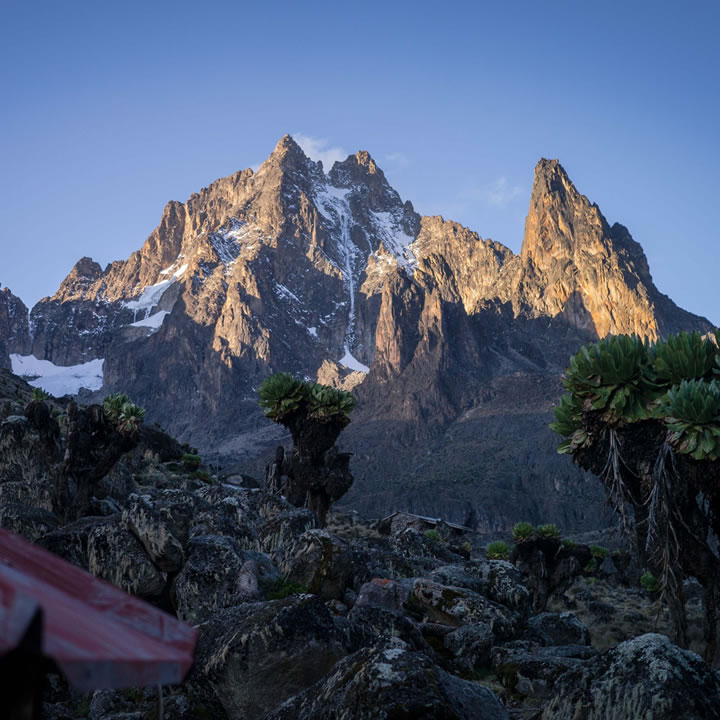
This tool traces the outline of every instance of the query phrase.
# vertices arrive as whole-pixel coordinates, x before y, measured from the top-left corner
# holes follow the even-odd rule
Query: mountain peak
[[[279,166],[286,169],[293,169],[297,167],[306,165],[309,161],[309,159],[300,146],[291,135],[287,134],[281,138],[268,158],[263,164],[263,166],[270,164]]]
[[[559,160],[542,158],[536,166],[521,255],[525,264],[543,265],[549,257],[572,256],[579,244],[587,244],[591,237],[595,241],[609,234],[607,222],[596,206],[577,190]]]
[[[532,196],[557,193],[577,193],[576,189],[565,170],[558,159],[553,159],[541,158],[536,166],[532,192]]]
[[[78,260],[70,272],[62,282],[57,292],[54,297],[63,301],[83,298],[87,290],[99,279],[103,276],[103,271],[100,265],[89,257],[85,256]]]
[[[377,166],[369,152],[361,149],[352,156],[357,165],[366,168],[369,174],[382,173],[382,172]]]
[[[377,165],[369,152],[362,150],[350,156],[342,162],[335,162],[329,173],[330,178],[334,185],[341,187],[347,187],[351,185],[363,183],[373,186],[387,186],[388,184],[383,172]]]
[[[553,317],[562,313],[575,326],[589,330],[599,337],[620,333],[634,333],[654,339],[666,332],[670,326],[704,328],[704,320],[684,315],[671,303],[666,303],[653,284],[644,252],[622,225],[616,225],[611,228],[598,207],[577,190],[559,161],[542,158],[537,164],[521,253],[522,264],[521,291],[525,305],[533,308],[533,312]]]

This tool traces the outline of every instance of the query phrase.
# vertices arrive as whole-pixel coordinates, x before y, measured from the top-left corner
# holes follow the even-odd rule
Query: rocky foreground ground
[[[37,410],[28,413],[29,389],[5,374],[0,398],[0,524],[100,577],[174,614],[200,631],[195,665],[183,687],[164,688],[164,717],[176,720],[193,718],[268,719],[423,718],[466,719],[541,718],[545,720],[668,718],[720,718],[720,675],[694,653],[677,647],[666,638],[667,623],[654,598],[639,586],[637,570],[622,552],[595,563],[589,546],[535,538],[515,548],[508,561],[486,558],[484,540],[442,524],[427,534],[409,518],[383,523],[366,521],[355,515],[331,514],[327,528],[319,528],[313,515],[239,477],[220,480],[182,464],[183,448],[158,429],[142,429],[134,447],[121,455],[93,486],[86,507],[73,519],[58,502],[57,485],[68,460],[60,452],[68,423],[60,404],[46,401],[60,435],[52,436]],[[133,720],[158,717],[156,690],[101,691],[77,696],[56,676],[47,694],[46,717]],[[109,462],[88,437],[77,446],[74,473],[90,475],[87,464]],[[702,616],[688,584],[690,622]],[[703,629],[694,622],[695,649],[702,651]]]

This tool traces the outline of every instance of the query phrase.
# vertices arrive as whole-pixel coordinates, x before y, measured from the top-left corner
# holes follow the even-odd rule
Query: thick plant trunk
[[[307,507],[316,515],[319,525],[324,527],[330,505],[344,495],[351,486],[353,478],[349,468],[350,455],[338,452],[334,444],[346,423],[336,421],[324,422],[309,420],[301,415],[296,415],[287,424],[292,433],[294,444],[292,452],[286,452],[281,448],[277,448],[275,460],[266,467],[265,487],[278,495],[281,491],[290,503],[298,507]]]

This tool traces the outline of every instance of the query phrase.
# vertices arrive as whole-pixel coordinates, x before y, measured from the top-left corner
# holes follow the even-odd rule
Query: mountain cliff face
[[[13,353],[26,354],[30,348],[30,339],[28,319],[28,310],[24,303],[7,288],[0,288],[0,367],[9,369],[11,365],[9,355]]]
[[[584,529],[598,523],[596,486],[553,456],[554,441],[546,427],[567,356],[583,342],[611,333],[634,332],[653,338],[679,329],[709,329],[709,322],[680,310],[654,287],[643,251],[622,225],[609,225],[596,206],[579,194],[557,161],[541,160],[536,169],[521,255],[441,217],[422,217],[392,189],[368,152],[358,152],[328,170],[312,160],[286,135],[258,171],[245,170],[219,180],[182,203],[168,203],[159,224],[138,252],[103,269],[87,257],[80,260],[53,297],[42,300],[30,311],[32,354],[64,366],[105,358],[103,394],[120,388],[148,407],[149,416],[203,449],[213,449],[259,471],[262,452],[278,441],[278,430],[262,417],[256,404],[256,387],[270,372],[287,371],[354,389],[360,402],[346,440],[357,481],[348,501],[373,515],[403,507],[491,528],[502,527],[522,516]]]

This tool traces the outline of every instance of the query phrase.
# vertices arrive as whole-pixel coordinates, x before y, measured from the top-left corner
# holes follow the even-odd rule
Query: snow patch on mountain
[[[417,259],[411,246],[415,239],[406,233],[402,226],[401,219],[390,212],[382,212],[370,211],[372,221],[377,237],[393,256],[401,267],[411,276],[417,266]]]
[[[276,282],[275,285],[275,289],[276,293],[280,299],[288,300],[297,303],[299,306],[303,302],[291,291],[284,285]]]
[[[351,230],[355,223],[348,199],[351,190],[339,188],[326,184],[316,189],[315,198],[317,209],[332,225],[333,230],[331,235],[336,242],[336,247],[338,254],[338,264],[341,270],[346,294],[349,300],[349,307],[344,347],[347,356],[349,355],[355,340],[356,313],[355,306],[355,290],[364,261],[363,255],[351,239]]]
[[[158,330],[162,324],[166,316],[170,314],[170,311],[161,310],[140,320],[130,324],[131,327],[143,327],[152,329],[154,331]]]
[[[225,267],[225,275],[229,274],[243,249],[251,250],[257,248],[261,235],[260,229],[254,225],[237,219],[232,219],[228,227],[210,235],[209,240],[220,261]]]
[[[103,370],[104,358],[94,359],[88,362],[70,366],[58,366],[50,361],[38,359],[33,355],[24,356],[11,353],[10,357],[13,373],[28,380],[31,386],[40,388],[57,397],[77,394],[82,387],[91,390],[99,390],[103,384]]]
[[[188,268],[188,264],[186,263],[182,265],[176,270],[174,270],[175,266],[186,256],[180,253],[175,260],[173,264],[160,271],[160,275],[167,275],[172,273],[173,278],[178,278],[183,276]]]
[[[367,374],[370,370],[370,368],[359,361],[350,353],[346,345],[345,354],[339,361],[340,364],[352,370],[362,372]]]
[[[163,294],[170,286],[174,282],[175,278],[162,281],[153,285],[147,286],[139,297],[134,300],[123,302],[124,307],[135,311],[135,315],[140,310],[144,310],[148,314],[151,309],[159,302]]]

